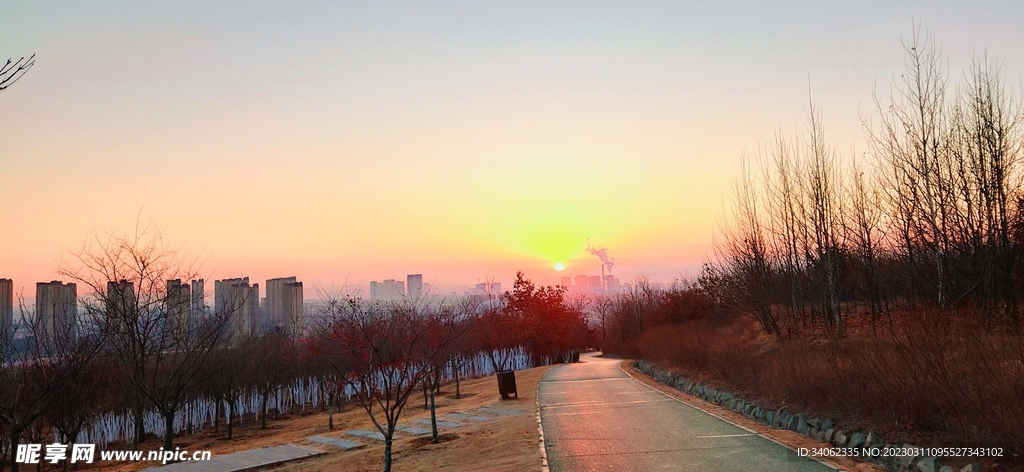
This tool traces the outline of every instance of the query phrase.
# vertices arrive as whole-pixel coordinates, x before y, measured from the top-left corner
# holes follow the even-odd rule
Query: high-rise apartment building
[[[215,280],[214,295],[214,314],[220,315],[229,311],[232,309],[231,287],[235,284],[249,284],[249,277],[235,278]]]
[[[576,287],[581,290],[588,288],[588,276],[584,275],[579,275],[575,277]]]
[[[38,341],[46,341],[59,339],[72,340],[77,339],[77,288],[75,283],[65,284],[59,281],[52,281],[48,283],[40,282],[36,284],[36,314],[35,321],[37,328],[37,336],[43,337]]]
[[[422,274],[412,274],[407,276],[407,287],[409,299],[415,301],[420,299],[423,294],[423,280]]]
[[[137,297],[134,288],[134,284],[123,279],[117,282],[111,281],[107,282],[106,292],[103,300],[107,318],[117,322],[129,325],[133,325],[137,319],[139,307],[137,303]]]
[[[303,335],[305,324],[303,286],[302,282],[285,283],[282,287],[282,317],[283,323],[282,327],[288,334],[296,336]]]
[[[370,299],[376,301],[383,301],[387,302],[400,301],[406,298],[407,296],[413,299],[423,293],[422,274],[416,274],[407,276],[410,286],[409,292],[406,291],[406,283],[400,280],[388,279],[381,282],[373,281],[370,282]],[[415,296],[412,291],[415,287],[416,292]]]
[[[284,285],[297,282],[296,277],[291,277],[283,277],[266,280],[266,296],[265,309],[267,317],[261,329],[280,328],[285,328],[289,323],[285,312]]]
[[[232,335],[238,337],[247,336],[253,333],[259,311],[259,285],[254,283],[250,286],[248,277],[241,278],[225,279],[215,281],[215,316],[228,316],[228,329]]]
[[[602,276],[597,275],[593,276],[589,276],[587,285],[590,290],[601,290],[603,287],[601,277]]]
[[[174,325],[179,328],[184,327],[189,330],[193,324],[191,286],[187,283],[182,283],[180,279],[175,279],[166,281],[166,296],[165,300],[166,308],[170,320],[173,320]]]
[[[572,287],[572,278],[567,276],[561,278],[561,284],[559,284],[567,289]]]
[[[399,298],[395,296],[398,294],[396,281],[393,279],[387,279],[382,282],[382,291],[379,287],[379,296],[380,294],[379,300],[388,301],[394,301]]]
[[[0,335],[8,339],[12,337],[14,328],[13,321],[13,281],[10,279],[0,279]]]
[[[193,320],[198,320],[205,316],[207,310],[205,296],[205,283],[204,279],[191,280],[191,308]]]

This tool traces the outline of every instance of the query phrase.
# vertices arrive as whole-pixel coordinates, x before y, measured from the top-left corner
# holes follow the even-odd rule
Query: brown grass
[[[516,372],[518,399],[503,401],[498,394],[495,376],[464,381],[461,385],[462,398],[454,399],[455,385],[445,385],[435,400],[438,416],[451,412],[464,412],[483,406],[523,410],[524,414],[507,417],[499,417],[487,422],[465,422],[465,426],[451,430],[443,430],[438,444],[431,444],[429,439],[397,432],[393,446],[393,470],[537,470],[541,464],[536,414],[536,390],[541,377],[551,366],[535,368]],[[209,429],[194,435],[175,437],[175,445],[188,450],[211,450],[214,456],[245,450],[284,444],[296,444],[327,452],[323,455],[272,468],[283,471],[368,471],[381,470],[383,466],[383,444],[343,435],[343,431],[351,429],[375,430],[365,411],[358,406],[350,405],[334,417],[335,430],[328,430],[328,413],[308,410],[276,421],[268,417],[268,430],[259,430],[259,422],[250,418],[236,427],[233,439],[227,440],[223,427],[218,435]],[[328,436],[368,444],[366,448],[345,452],[331,446],[306,440],[313,435]],[[413,424],[418,418],[429,418],[429,411],[423,409],[423,397],[413,396],[399,420],[401,424]],[[93,464],[92,470],[136,471],[153,465],[153,462]],[[139,447],[146,450],[158,448],[162,443],[159,438],[151,438]]]
[[[756,399],[769,408],[784,407],[835,420],[841,427],[873,429],[889,442],[907,442],[922,446],[996,445],[1012,451],[1000,461],[975,460],[996,469],[1017,470],[1024,466],[1020,455],[1024,439],[1024,347],[1024,338],[934,313],[903,313],[895,322],[874,334],[862,320],[853,320],[848,338],[832,339],[822,333],[808,333],[796,339],[776,340],[760,335],[755,328],[741,323],[715,329],[702,322],[662,326],[648,330],[622,353],[668,366],[691,378]]]

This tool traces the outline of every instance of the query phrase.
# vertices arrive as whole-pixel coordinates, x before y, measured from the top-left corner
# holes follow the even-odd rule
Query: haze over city
[[[94,5],[69,3],[58,9],[29,3],[4,5],[0,21],[0,44],[8,56],[37,54],[37,63],[26,77],[0,97],[0,277],[13,278],[16,290],[31,301],[35,282],[57,279],[56,266],[95,232],[130,232],[139,224],[164,228],[164,237],[203,262],[201,274],[209,280],[248,276],[258,280],[294,275],[307,284],[306,298],[317,296],[314,287],[368,289],[369,282],[421,274],[441,290],[466,288],[492,278],[508,287],[518,269],[540,283],[556,284],[565,276],[600,274],[600,260],[586,251],[588,242],[606,247],[616,260],[615,275],[624,282],[641,275],[665,282],[684,275],[696,276],[709,253],[717,217],[724,212],[741,155],[754,153],[780,130],[791,133],[805,122],[809,88],[824,117],[828,139],[847,155],[865,150],[861,119],[870,117],[873,89],[883,93],[904,68],[902,43],[917,22],[937,39],[955,72],[980,53],[1002,60],[1007,78],[1024,76],[1019,51],[1024,11],[1019,3],[875,2],[828,6],[814,2],[767,6],[755,2],[723,4],[513,4],[381,5],[199,2],[160,5],[130,3]]]

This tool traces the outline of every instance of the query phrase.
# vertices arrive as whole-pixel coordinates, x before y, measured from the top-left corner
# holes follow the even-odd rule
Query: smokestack
[[[608,250],[604,247],[595,247],[588,241],[587,250],[590,254],[599,257],[602,262],[602,275],[605,268],[607,268],[607,273],[612,275],[612,270],[614,263],[614,259],[608,255]]]

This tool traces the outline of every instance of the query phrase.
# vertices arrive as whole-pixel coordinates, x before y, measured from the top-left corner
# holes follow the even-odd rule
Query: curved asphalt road
[[[558,366],[549,371],[540,382],[538,397],[549,467],[553,471],[679,470],[686,471],[832,471],[830,466],[795,455],[793,450],[676,400],[633,379],[619,368],[620,361],[588,355],[581,357],[581,363]]]

